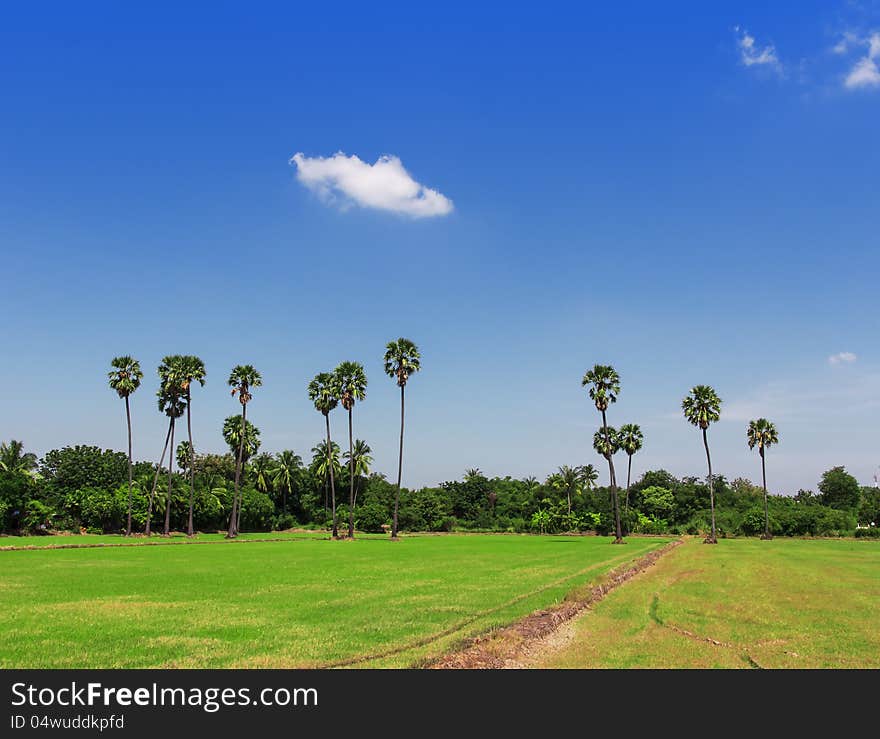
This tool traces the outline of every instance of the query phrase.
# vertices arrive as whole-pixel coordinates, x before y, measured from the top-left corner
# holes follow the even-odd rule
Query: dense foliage
[[[595,486],[595,472],[588,468],[562,468],[542,482],[534,478],[488,477],[477,469],[468,470],[463,478],[415,490],[402,488],[399,503],[399,527],[405,531],[487,530],[513,532],[614,532],[614,518],[610,488]],[[0,466],[0,527],[4,533],[47,533],[55,531],[120,532],[125,531],[128,500],[128,462],[126,453],[79,445],[50,451],[38,460],[11,441],[0,448],[5,463]],[[292,452],[256,455],[249,460],[242,475],[241,530],[254,531],[297,527],[329,527],[332,517],[327,485],[326,444],[317,442],[309,465]],[[773,535],[874,536],[880,522],[880,489],[862,486],[840,466],[824,473],[816,494],[802,490],[795,497],[769,495],[769,523]],[[626,533],[705,533],[710,529],[709,487],[704,477],[677,478],[664,470],[648,471],[630,486],[628,507],[620,512]],[[230,453],[195,455],[194,529],[215,532],[227,528],[233,500],[235,457]],[[765,522],[762,488],[742,478],[730,482],[718,474],[714,478],[716,525],[719,536],[762,534]],[[354,518],[358,530],[380,532],[390,527],[395,503],[396,485],[358,463],[354,483],[357,494]],[[150,493],[156,474],[156,464],[137,461],[133,467],[133,530],[144,531]],[[172,530],[186,531],[190,492],[188,472],[173,471],[170,518]],[[152,520],[154,528],[165,520],[165,467],[154,502]],[[348,490],[350,466],[334,452],[334,476],[339,488]],[[337,515],[348,519],[348,503],[337,503]]]

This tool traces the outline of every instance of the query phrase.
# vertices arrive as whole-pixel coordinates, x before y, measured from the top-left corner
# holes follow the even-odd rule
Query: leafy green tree
[[[119,398],[124,399],[125,404],[128,438],[128,481],[129,485],[128,508],[126,531],[126,536],[130,536],[132,532],[131,512],[132,508],[132,468],[133,464],[132,451],[132,432],[130,406],[129,397],[139,388],[143,373],[137,360],[127,355],[114,358],[111,362],[112,370],[108,373],[109,387],[118,393]]]
[[[354,493],[351,504],[351,510],[354,511],[356,507],[360,484],[360,480],[370,474],[370,470],[373,460],[371,453],[371,447],[362,439],[355,440],[353,450],[344,455],[349,462],[352,473],[352,477],[356,480],[356,484],[354,488]]]
[[[668,517],[674,509],[675,501],[672,491],[666,488],[658,486],[650,486],[641,491],[642,508],[650,515],[657,519],[662,519]]]
[[[820,492],[823,505],[839,510],[850,512],[857,511],[861,500],[860,487],[856,478],[846,472],[844,466],[837,466],[824,473],[818,486]]]
[[[625,511],[628,513],[631,482],[631,468],[633,455],[639,451],[643,445],[643,434],[638,424],[625,424],[621,426],[619,433],[619,442],[622,450],[626,452],[628,458],[627,481],[625,500]]]
[[[567,513],[571,516],[572,508],[572,496],[579,491],[582,480],[581,470],[578,468],[573,468],[567,465],[562,465],[553,477],[553,486],[565,494],[567,502]]]
[[[420,354],[416,345],[408,339],[402,337],[397,340],[387,343],[384,358],[384,370],[389,377],[395,378],[401,391],[401,413],[398,478],[392,523],[391,539],[396,539],[398,535],[398,513],[402,474],[404,430],[405,403],[404,396],[405,387],[410,376],[420,370]]]
[[[747,442],[750,449],[758,448],[762,466],[762,479],[764,510],[764,530],[761,538],[765,540],[771,540],[767,486],[766,479],[765,452],[769,447],[779,442],[778,431],[773,423],[763,418],[750,421],[747,431]]]
[[[339,392],[340,402],[348,414],[349,444],[349,478],[350,488],[348,534],[349,538],[354,538],[355,473],[354,464],[355,465],[352,413],[355,402],[363,401],[366,396],[367,378],[363,366],[359,363],[351,361],[346,361],[339,364],[335,370],[335,382]]]
[[[291,494],[299,474],[302,467],[302,460],[300,456],[296,454],[291,450],[284,450],[277,455],[276,462],[272,476],[272,481],[274,489],[281,492],[282,496],[282,509],[283,513],[287,514],[287,499]]]
[[[239,436],[239,444],[237,453],[233,503],[227,534],[227,538],[233,538],[238,536],[241,513],[242,500],[240,486],[241,476],[244,460],[244,451],[246,436],[246,413],[247,405],[252,399],[251,389],[262,385],[262,379],[260,374],[252,365],[238,365],[233,368],[227,381],[228,386],[232,388],[231,392],[233,396],[237,394],[242,409]]]
[[[585,373],[581,383],[583,387],[589,387],[589,396],[601,414],[606,448],[610,448],[612,444],[607,423],[606,414],[609,405],[615,403],[620,390],[620,378],[614,367],[596,364],[593,368]],[[623,543],[623,538],[621,524],[616,481],[613,463],[613,454],[608,453],[606,457],[609,465],[610,486],[615,523],[615,543]]]
[[[689,395],[684,398],[682,402],[683,413],[688,422],[701,429],[703,441],[707,459],[709,474],[708,478],[710,498],[711,520],[711,534],[705,538],[705,543],[717,544],[714,486],[710,453],[707,438],[707,430],[710,424],[719,420],[722,401],[712,387],[705,385],[698,385],[693,387]]]
[[[331,411],[337,407],[340,393],[333,373],[322,372],[315,376],[308,386],[308,395],[315,407],[325,418],[326,432],[327,471],[329,475],[332,504],[332,538],[338,539],[338,526],[336,509],[334,463],[331,458],[332,445],[329,415]]]

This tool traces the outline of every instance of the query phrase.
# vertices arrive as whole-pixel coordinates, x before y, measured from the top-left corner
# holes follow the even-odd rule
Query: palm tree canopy
[[[620,427],[618,436],[621,448],[629,455],[631,456],[640,450],[643,444],[643,434],[638,424],[625,424]]]
[[[188,470],[190,465],[191,452],[191,448],[188,440],[183,440],[178,444],[176,452],[176,458],[178,466],[181,470]]]
[[[363,439],[356,439],[354,445],[353,453],[346,451],[343,456],[347,462],[354,458],[354,469],[355,475],[366,477],[369,473],[373,460],[371,447]]]
[[[241,438],[241,425],[242,417],[237,413],[224,419],[222,434],[233,456],[237,455]],[[260,430],[247,419],[245,429],[245,439],[242,451],[243,462],[256,454],[261,443],[259,438]]]
[[[749,448],[753,449],[757,446],[763,455],[763,450],[779,442],[778,432],[774,424],[765,418],[760,418],[755,420],[750,421],[747,431],[747,440]]]
[[[15,440],[11,440],[0,444],[0,468],[4,471],[13,473],[18,472],[28,473],[34,470],[37,465],[37,457],[35,453],[23,453],[24,446],[22,441]]]
[[[227,381],[228,386],[232,387],[231,394],[233,395],[238,394],[241,404],[244,405],[251,400],[250,388],[262,386],[262,379],[260,373],[251,365],[238,365],[233,368]]]
[[[554,476],[556,485],[564,492],[571,494],[577,492],[582,480],[580,468],[562,465]]]
[[[115,357],[111,362],[113,369],[108,374],[109,384],[110,388],[116,391],[120,398],[126,398],[137,390],[143,377],[143,373],[137,360],[129,356]]]
[[[172,384],[166,384],[164,381],[157,392],[158,406],[159,410],[170,418],[179,418],[185,413],[187,405],[186,398],[180,387]]]
[[[309,399],[313,402],[316,409],[326,416],[338,405],[339,391],[334,373],[327,372],[323,372],[316,375],[309,384],[307,389]]]
[[[163,362],[171,360],[171,370],[174,375],[176,380],[184,391],[187,391],[193,382],[197,382],[204,387],[206,376],[206,371],[204,363],[199,357],[192,355],[176,355],[164,358]]]
[[[609,405],[615,402],[620,391],[620,376],[612,366],[596,364],[593,368],[585,373],[581,383],[583,387],[589,387],[589,396],[594,402],[598,411],[606,411]]]
[[[314,475],[323,478],[328,475],[327,459],[328,459],[326,438],[322,440],[312,447],[311,451],[313,455],[312,461],[310,465],[310,469]],[[341,470],[340,461],[340,447],[334,440],[330,446],[330,455],[335,475],[337,470]]]
[[[591,464],[588,464],[579,468],[581,478],[586,489],[592,489],[599,478],[599,474],[595,467]]]
[[[275,463],[273,455],[268,453],[263,453],[257,455],[250,460],[250,469],[254,476],[254,481],[256,489],[266,494],[272,486],[272,480],[274,476],[275,467]]]
[[[606,438],[605,428],[600,428],[594,433],[593,446],[595,451],[607,459],[617,453],[621,447],[618,433],[613,426],[607,426],[607,442]]]
[[[344,361],[338,365],[334,372],[336,386],[343,406],[346,410],[350,410],[356,401],[363,401],[366,396],[367,378],[363,366],[359,363],[351,361]]]
[[[705,385],[698,385],[693,387],[689,395],[682,400],[682,407],[685,417],[692,425],[697,426],[704,430],[708,428],[709,424],[720,420],[720,409],[722,401],[711,386]]]
[[[276,489],[290,491],[292,490],[293,484],[302,466],[302,461],[301,457],[291,450],[284,450],[277,455],[272,481]]]
[[[384,370],[389,377],[396,378],[399,386],[403,387],[411,374],[420,370],[420,354],[418,348],[411,340],[402,337],[397,340],[389,342],[386,346],[386,351],[384,357]]]

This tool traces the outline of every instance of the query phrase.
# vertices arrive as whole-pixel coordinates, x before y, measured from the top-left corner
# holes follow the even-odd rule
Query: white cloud
[[[453,202],[436,190],[426,187],[413,179],[397,156],[383,155],[373,164],[365,162],[355,155],[347,156],[341,151],[330,157],[309,157],[297,152],[289,161],[297,166],[297,177],[300,182],[328,203],[340,202],[344,208],[353,203],[362,207],[388,211],[419,218],[447,215],[453,210]]]
[[[734,30],[738,35],[737,43],[740,53],[741,62],[747,67],[758,66],[765,66],[781,74],[784,69],[777,55],[775,47],[771,44],[760,48],[756,46],[756,38],[737,25]]]
[[[845,34],[844,39],[833,48],[836,53],[845,54],[851,46],[858,46],[867,47],[865,55],[857,60],[844,79],[844,86],[848,89],[855,89],[875,87],[880,87],[880,68],[877,63],[880,58],[880,33],[876,31],[865,37],[859,37],[852,34]]]
[[[857,359],[857,355],[851,352],[841,352],[829,356],[828,361],[831,365],[836,365],[844,363],[854,363]]]

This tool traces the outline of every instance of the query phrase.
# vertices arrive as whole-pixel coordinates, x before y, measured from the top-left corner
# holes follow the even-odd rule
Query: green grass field
[[[657,538],[631,538],[625,546],[612,546],[609,538],[493,535],[412,536],[395,543],[383,537],[334,542],[315,535],[290,535],[290,541],[226,543],[219,537],[207,545],[140,546],[0,552],[0,668],[199,667],[410,666],[443,653],[465,638],[506,623],[563,598],[569,591],[669,540]],[[84,543],[119,542],[119,537],[84,537]],[[60,542],[44,538],[16,542],[20,545]],[[0,545],[11,545],[11,537],[0,540]]]
[[[616,590],[573,623],[573,639],[535,666],[573,668],[637,667],[646,668],[725,667],[806,668],[880,668],[880,542],[852,540],[803,540],[778,538],[768,542],[753,539],[721,540],[717,546],[707,546],[693,538],[658,561],[651,569]]]

